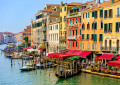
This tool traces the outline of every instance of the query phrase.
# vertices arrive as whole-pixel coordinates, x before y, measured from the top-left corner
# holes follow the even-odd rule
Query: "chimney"
[[[63,1],[61,1],[61,7],[63,5]]]

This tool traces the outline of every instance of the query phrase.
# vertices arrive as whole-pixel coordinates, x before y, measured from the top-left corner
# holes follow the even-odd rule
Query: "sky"
[[[62,1],[63,1],[63,3],[79,2],[83,2],[83,3],[87,1],[91,1],[91,0],[0,0],[0,32],[8,32],[17,33],[23,31],[25,27],[31,24],[31,19],[35,20],[35,15],[39,10],[43,10],[45,4],[60,4],[61,2]],[[101,0],[102,3],[103,0]]]

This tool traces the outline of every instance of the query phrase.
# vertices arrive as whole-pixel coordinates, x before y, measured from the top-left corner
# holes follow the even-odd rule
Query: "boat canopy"
[[[120,67],[120,60],[116,60],[118,61],[109,61],[108,64],[110,66],[116,66]]]
[[[110,60],[113,58],[114,58],[114,56],[110,54],[104,54],[100,56],[99,59]]]

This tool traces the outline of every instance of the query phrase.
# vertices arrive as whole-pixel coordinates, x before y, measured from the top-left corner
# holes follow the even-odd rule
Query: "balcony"
[[[69,27],[77,27],[77,23],[73,23],[75,24],[69,24]]]
[[[67,36],[67,40],[77,40],[77,36]]]
[[[66,41],[66,36],[60,36],[60,41]]]
[[[105,51],[109,51],[112,52],[110,51],[114,52],[118,52],[119,51],[119,47],[102,47],[102,49],[100,50]]]
[[[71,13],[67,14],[66,18],[70,18],[77,17],[81,16],[81,12],[74,12],[76,13]]]

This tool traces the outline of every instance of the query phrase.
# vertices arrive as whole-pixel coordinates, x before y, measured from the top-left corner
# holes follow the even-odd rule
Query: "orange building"
[[[26,30],[25,28],[22,34],[22,43],[26,42],[25,41],[25,37],[28,37],[28,41],[31,41],[31,24],[30,26],[26,26]]]

